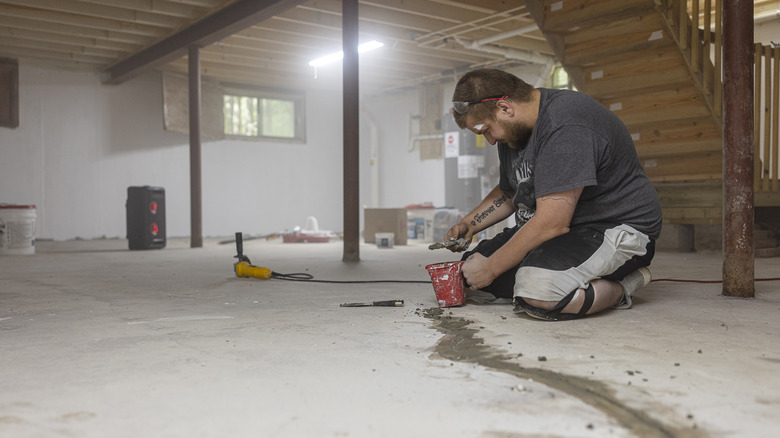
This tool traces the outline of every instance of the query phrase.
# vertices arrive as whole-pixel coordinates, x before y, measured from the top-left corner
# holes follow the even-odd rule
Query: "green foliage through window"
[[[255,92],[244,94],[236,93],[223,95],[224,132],[227,136],[234,137],[279,139],[303,141],[303,100],[301,96],[282,97],[276,96],[263,96],[263,93]]]
[[[249,136],[258,136],[258,98],[254,97],[242,96],[224,95],[224,131],[226,135]]]
[[[263,136],[290,138],[295,138],[295,113],[294,102],[290,101],[274,99],[262,99],[261,102],[262,125],[263,129]]]

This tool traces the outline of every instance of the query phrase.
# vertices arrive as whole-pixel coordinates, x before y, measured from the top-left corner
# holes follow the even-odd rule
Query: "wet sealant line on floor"
[[[485,344],[483,339],[477,336],[478,330],[468,327],[474,322],[460,317],[443,316],[442,309],[432,308],[421,311],[423,316],[434,321],[434,328],[445,335],[436,345],[435,352],[439,357],[457,362],[475,363],[488,369],[513,375],[523,379],[529,379],[565,393],[599,410],[616,421],[624,428],[637,436],[645,438],[704,438],[709,435],[701,429],[689,428],[675,428],[664,424],[644,413],[623,404],[605,384],[582,377],[563,374],[558,372],[537,368],[528,368],[512,362],[509,356],[503,355],[490,346]]]

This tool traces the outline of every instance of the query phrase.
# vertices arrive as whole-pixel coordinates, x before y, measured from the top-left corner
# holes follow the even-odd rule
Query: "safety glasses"
[[[452,101],[453,108],[457,113],[461,115],[465,114],[469,110],[469,106],[489,101],[501,100],[505,100],[510,96],[506,95],[503,95],[501,96],[494,96],[474,101]]]

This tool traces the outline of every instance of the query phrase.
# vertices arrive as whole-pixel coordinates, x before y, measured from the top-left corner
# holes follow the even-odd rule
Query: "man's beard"
[[[510,148],[517,149],[521,149],[525,147],[532,133],[533,128],[519,122],[513,123],[501,120],[500,119],[499,124],[502,128],[505,134],[504,142],[508,144]]]

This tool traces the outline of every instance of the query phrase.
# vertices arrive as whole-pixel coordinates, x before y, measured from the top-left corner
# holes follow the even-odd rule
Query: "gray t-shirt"
[[[502,191],[516,192],[512,202],[516,209],[516,220],[521,226],[534,215],[537,197],[584,187],[571,222],[571,227],[592,224],[627,224],[655,239],[660,235],[662,215],[658,196],[640,164],[631,135],[620,119],[594,99],[582,93],[566,90],[540,89],[541,97],[538,118],[532,134],[524,148],[517,150],[499,142],[498,148],[501,170],[499,186]]]

